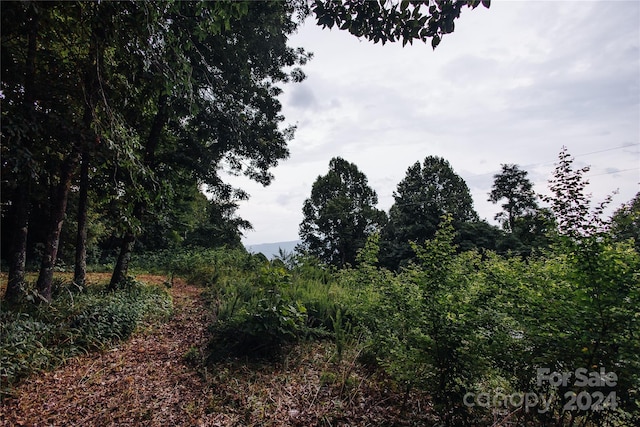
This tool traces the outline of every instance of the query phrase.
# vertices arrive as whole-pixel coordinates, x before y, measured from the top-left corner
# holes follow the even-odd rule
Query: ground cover
[[[370,372],[357,363],[358,347],[354,345],[338,359],[333,341],[305,342],[290,346],[274,361],[228,360],[213,364],[204,363],[212,314],[200,297],[204,289],[176,278],[170,290],[174,305],[174,315],[164,324],[147,324],[129,340],[102,351],[76,357],[55,370],[31,375],[16,387],[11,397],[4,400],[0,414],[0,426],[30,425],[143,425],[154,426],[177,425],[223,426],[240,425],[269,426],[309,425],[431,425],[434,421],[427,394],[415,393],[407,395],[384,376]],[[140,275],[137,280],[162,285],[167,281],[165,276]]]

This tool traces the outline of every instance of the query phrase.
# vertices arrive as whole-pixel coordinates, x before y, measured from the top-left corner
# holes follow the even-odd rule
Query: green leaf
[[[435,49],[439,44],[441,40],[439,36],[438,35],[434,35],[434,37],[432,39],[432,48]]]

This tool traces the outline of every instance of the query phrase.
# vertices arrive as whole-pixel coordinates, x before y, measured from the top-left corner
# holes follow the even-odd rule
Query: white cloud
[[[619,187],[615,205],[628,201],[638,190],[640,159],[638,147],[640,136],[640,3],[633,1],[615,2],[493,2],[490,9],[464,10],[453,34],[447,35],[435,52],[428,46],[374,45],[337,30],[322,30],[309,21],[291,41],[291,46],[302,46],[316,55],[304,68],[308,78],[304,83],[286,86],[282,99],[287,122],[298,126],[295,139],[290,143],[291,157],[274,169],[275,183],[265,188],[241,178],[231,181],[251,193],[251,200],[241,203],[240,216],[252,222],[256,231],[248,232],[245,241],[250,244],[297,239],[302,205],[318,175],[326,173],[330,159],[338,155],[356,164],[368,176],[370,185],[377,191],[381,208],[388,209],[393,202],[392,193],[410,165],[432,154],[446,158],[470,186],[479,215],[490,220],[500,208],[486,201],[493,177],[503,163],[515,163],[527,170],[538,191],[543,193],[562,145],[566,145],[578,163],[592,165],[590,190],[597,201]]]

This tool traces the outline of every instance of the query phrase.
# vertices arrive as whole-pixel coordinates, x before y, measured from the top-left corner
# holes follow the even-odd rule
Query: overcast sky
[[[453,34],[447,35],[435,51],[421,42],[404,48],[399,44],[376,45],[339,30],[323,30],[309,20],[289,42],[314,53],[314,58],[303,68],[308,78],[302,83],[287,85],[281,98],[286,123],[298,125],[295,137],[290,143],[290,157],[273,170],[275,181],[267,188],[243,178],[229,178],[229,182],[250,192],[251,199],[241,204],[237,214],[253,223],[254,230],[245,232],[245,245],[298,239],[298,226],[302,219],[302,207],[317,176],[326,174],[331,157],[340,156],[358,166],[378,195],[380,209],[389,210],[397,184],[403,179],[409,166],[431,154],[445,158],[469,186],[479,216],[492,222],[500,207],[487,201],[494,177],[503,163],[514,163],[527,170],[537,192],[544,193],[563,144],[575,158],[576,167],[591,165],[589,188],[596,203],[618,188],[613,205],[617,206],[630,200],[640,189],[640,1],[569,2],[551,1],[494,1],[490,8],[464,9]]]

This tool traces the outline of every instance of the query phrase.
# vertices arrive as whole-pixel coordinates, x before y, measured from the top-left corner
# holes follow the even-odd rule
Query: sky
[[[240,203],[237,214],[252,223],[254,230],[244,232],[245,245],[297,240],[303,204],[318,176],[327,174],[330,159],[337,156],[357,165],[379,197],[378,208],[388,211],[394,200],[392,194],[410,166],[430,155],[444,157],[468,185],[479,217],[492,223],[501,206],[487,201],[494,177],[503,164],[516,164],[527,171],[537,193],[548,194],[547,185],[563,145],[575,159],[575,167],[590,166],[588,190],[596,204],[615,191],[611,210],[632,199],[640,188],[640,1],[493,1],[490,8],[464,9],[453,34],[446,35],[435,51],[428,45],[374,44],[337,29],[322,29],[309,19],[290,39],[289,46],[302,47],[315,55],[302,69],[308,77],[301,83],[283,85],[282,101],[285,124],[298,126],[293,140],[289,143],[290,157],[271,170],[276,179],[267,188],[242,177],[227,177],[228,182],[247,191],[251,198]]]

